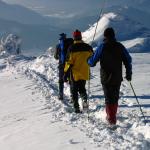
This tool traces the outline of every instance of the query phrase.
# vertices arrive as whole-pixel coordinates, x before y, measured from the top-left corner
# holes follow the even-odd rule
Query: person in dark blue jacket
[[[121,83],[123,79],[122,70],[122,64],[124,64],[126,69],[126,79],[129,81],[131,81],[132,75],[132,59],[125,47],[120,43],[116,41],[115,34],[113,28],[106,28],[104,32],[104,42],[99,46],[98,47],[93,55],[88,60],[88,64],[92,67],[94,67],[99,60],[100,62],[100,67],[101,65],[100,71],[101,81],[104,93],[106,108],[106,119],[110,125],[112,125],[116,124],[116,116],[118,105],[119,94],[120,88]]]
[[[61,33],[60,35],[59,42],[56,46],[56,49],[54,54],[54,58],[57,60],[59,60],[58,68],[59,72],[59,99],[62,100],[63,100],[64,96],[64,77],[63,79],[64,75],[64,70],[66,58],[68,54],[68,50],[69,46],[71,46],[73,43],[73,39],[71,38],[67,38],[67,35],[65,33]],[[72,98],[72,93],[71,96]]]

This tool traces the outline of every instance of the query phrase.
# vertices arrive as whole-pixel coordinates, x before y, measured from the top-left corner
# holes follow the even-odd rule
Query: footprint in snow
[[[70,139],[69,142],[69,144],[78,144],[83,142],[78,142],[73,140],[75,139]]]

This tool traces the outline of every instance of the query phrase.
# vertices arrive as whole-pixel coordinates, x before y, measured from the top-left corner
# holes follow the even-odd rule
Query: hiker
[[[66,63],[64,71],[65,71],[65,76],[70,68],[71,72],[71,77],[72,91],[73,101],[74,105],[75,113],[79,113],[81,112],[79,107],[78,98],[78,94],[79,92],[81,99],[82,97],[83,103],[83,108],[87,108],[88,106],[87,99],[87,95],[85,86],[86,84],[86,80],[89,80],[90,69],[88,64],[87,63],[87,59],[92,55],[93,51],[91,46],[87,44],[82,41],[82,36],[80,31],[78,30],[77,30],[73,32],[74,43],[69,48],[69,55],[67,60]]]
[[[63,100],[64,98],[64,78],[63,80],[64,72],[64,68],[67,55],[67,51],[69,47],[69,46],[73,44],[73,40],[72,38],[68,38],[65,36],[68,36],[64,33],[61,33],[60,36],[59,40],[59,44],[57,44],[56,49],[54,56],[55,59],[58,60],[59,60],[58,71],[59,69],[59,97],[58,95],[59,99],[59,100]],[[71,96],[72,98],[72,95]]]
[[[104,42],[99,46],[98,47],[92,56],[88,60],[88,64],[92,67],[94,67],[99,60],[101,68],[100,69],[101,81],[104,93],[106,108],[106,119],[110,125],[115,125],[116,123],[116,116],[118,105],[119,94],[121,83],[123,79],[122,74],[122,62],[125,66],[126,70],[126,79],[129,81],[131,81],[132,75],[132,63],[131,65],[132,59],[125,47],[120,43],[116,41],[115,34],[113,28],[106,28],[104,32]]]

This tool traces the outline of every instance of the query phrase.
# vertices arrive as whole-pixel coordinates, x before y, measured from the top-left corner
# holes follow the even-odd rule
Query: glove
[[[125,78],[129,81],[133,80],[132,79],[132,74],[126,74],[126,77]]]
[[[66,73],[64,73],[63,80],[64,82],[68,82],[68,74]]]
[[[90,60],[91,57],[88,57],[87,62],[87,64],[91,67],[95,67],[96,65],[96,63],[92,63]]]

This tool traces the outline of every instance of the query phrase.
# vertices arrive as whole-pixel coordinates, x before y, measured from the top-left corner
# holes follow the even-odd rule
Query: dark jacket
[[[66,62],[64,71],[67,72],[67,71],[70,67],[71,66],[72,75],[74,80],[76,81],[81,80],[88,80],[89,78],[90,70],[89,66],[87,62],[87,59],[92,55],[93,51],[91,46],[81,41],[74,41],[74,44],[73,45],[69,47],[69,56],[67,61]]]
[[[100,61],[101,69],[100,68],[101,80],[102,84],[105,84],[116,85],[120,84],[123,79],[122,74],[122,62],[125,66],[126,70],[126,75],[131,75],[132,73],[132,68],[131,61],[132,61],[131,57],[126,49],[122,44],[118,42],[114,39],[113,40],[105,41],[97,48],[95,53],[93,55],[88,61],[88,63],[91,67],[95,66],[98,61]]]

